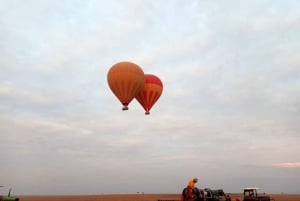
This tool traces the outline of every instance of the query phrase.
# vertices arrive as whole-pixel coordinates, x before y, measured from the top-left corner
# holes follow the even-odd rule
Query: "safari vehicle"
[[[9,195],[11,194],[11,189],[10,187],[9,192],[7,196],[1,196],[0,194],[0,201],[19,201],[19,198],[14,196]],[[0,186],[0,187],[4,187],[5,186]]]
[[[246,187],[248,188],[244,188],[244,197],[243,201],[269,201],[273,200],[274,201],[274,199],[267,195],[263,194],[258,194],[258,192],[259,188],[257,187]]]

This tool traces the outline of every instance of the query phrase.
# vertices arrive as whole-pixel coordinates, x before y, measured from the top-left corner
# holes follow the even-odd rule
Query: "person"
[[[195,184],[196,182],[197,184],[198,180],[195,176],[194,178],[190,179],[187,186],[187,190],[188,198],[193,198],[193,189],[195,188]]]

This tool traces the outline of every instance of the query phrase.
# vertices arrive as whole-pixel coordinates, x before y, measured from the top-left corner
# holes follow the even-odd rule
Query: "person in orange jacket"
[[[195,184],[196,182],[197,184],[198,180],[195,176],[194,178],[190,179],[187,186],[187,190],[188,198],[193,198],[193,189],[195,188]]]

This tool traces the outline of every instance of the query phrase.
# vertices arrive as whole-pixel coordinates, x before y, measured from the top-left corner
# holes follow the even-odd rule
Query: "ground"
[[[20,197],[20,201],[156,201],[161,200],[168,201],[166,200],[179,201],[180,199],[180,194],[124,194],[120,195],[116,194],[114,195],[81,195],[59,196],[18,196]],[[298,195],[280,194],[271,194],[270,196],[276,200],[274,201],[300,201],[300,194]],[[232,193],[231,195],[232,201],[236,201],[237,197],[240,201],[242,201],[242,194],[238,194]]]

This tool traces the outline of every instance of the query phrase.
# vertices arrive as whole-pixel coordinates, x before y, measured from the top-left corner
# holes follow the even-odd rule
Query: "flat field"
[[[105,194],[103,195],[67,195],[61,196],[63,195],[51,196],[19,196],[20,200],[21,201],[155,201],[162,200],[166,201],[170,200],[175,201],[179,201],[180,199],[180,194],[114,194],[108,195],[110,194]],[[275,198],[275,201],[300,201],[300,194],[295,195],[293,194],[270,194],[271,198]],[[232,200],[232,201],[236,201],[237,197],[240,201],[244,200],[242,198],[242,194],[230,193]]]

